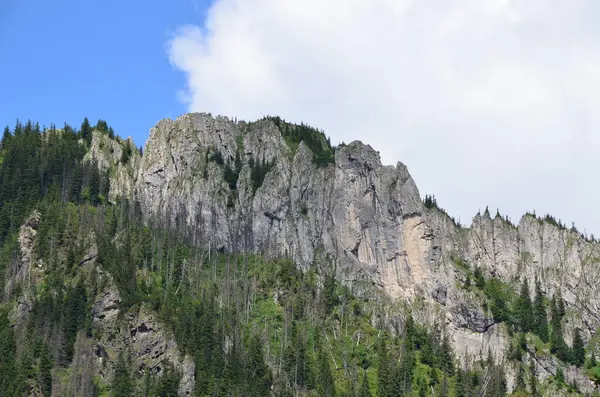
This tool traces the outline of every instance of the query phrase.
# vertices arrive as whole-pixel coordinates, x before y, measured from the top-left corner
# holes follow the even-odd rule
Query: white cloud
[[[595,209],[600,200],[600,189],[594,182],[600,160],[600,29],[593,18],[600,12],[600,4],[593,0],[447,0],[217,0],[199,25],[182,27],[168,44],[169,60],[188,76],[184,95],[191,111],[204,111],[251,120],[273,113],[295,122],[304,121],[325,130],[334,142],[361,139],[380,151],[385,163],[401,161],[408,166],[422,193],[435,193],[441,205],[464,222],[485,205],[499,209],[516,221],[525,210],[536,209],[600,233],[600,212]]]

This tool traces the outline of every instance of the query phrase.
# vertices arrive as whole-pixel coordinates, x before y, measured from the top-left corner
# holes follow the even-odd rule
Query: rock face
[[[132,190],[134,173],[133,170],[138,168],[140,157],[131,138],[126,140],[116,139],[112,139],[107,135],[95,130],[92,135],[91,147],[84,157],[84,161],[91,162],[95,162],[98,167],[101,171],[112,170],[111,181],[111,195],[110,199],[114,200],[119,197],[131,197],[133,193]],[[130,155],[125,159],[123,154],[128,148]],[[124,164],[123,160],[127,161]]]
[[[193,396],[195,381],[195,364],[189,356],[181,354],[172,333],[159,321],[156,314],[145,304],[121,314],[121,295],[112,277],[96,264],[97,250],[94,233],[81,238],[86,249],[74,279],[81,279],[94,285],[86,285],[92,300],[92,337],[86,337],[84,332],[79,332],[75,345],[75,353],[70,368],[70,376],[64,379],[56,377],[53,383],[53,395],[89,395],[93,389],[92,378],[97,377],[106,383],[110,383],[114,375],[114,370],[119,354],[122,352],[131,358],[132,369],[138,378],[142,378],[146,371],[159,376],[165,371],[165,363],[172,365],[181,375],[179,396]],[[13,286],[21,284],[27,286],[30,279],[33,284],[39,281],[43,274],[43,261],[37,257],[34,249],[36,242],[37,228],[41,220],[40,212],[34,211],[27,221],[20,227],[19,240],[21,254],[19,259],[14,262],[12,271],[7,279],[5,289],[10,292]],[[21,339],[32,309],[32,300],[28,288],[22,288],[26,291],[17,297],[15,305],[10,315],[11,322],[16,329],[20,343],[25,343]],[[35,384],[28,395],[42,395]],[[94,295],[96,285],[103,285],[101,291]]]
[[[43,260],[34,257],[34,252],[35,240],[40,219],[40,212],[34,211],[23,225],[20,226],[18,239],[20,250],[20,258],[14,259],[9,270],[8,281],[5,286],[5,299],[8,300],[13,292],[14,287],[20,284],[29,285],[36,284],[43,275]],[[23,297],[19,303],[20,311],[19,317],[29,304],[27,297]]]
[[[119,292],[109,275],[96,268],[95,270],[100,278],[104,277],[108,279],[107,286],[99,295],[94,302],[92,310],[92,326],[99,338],[95,340],[93,348],[99,375],[106,380],[111,379],[114,375],[114,366],[120,352],[124,351],[129,354],[133,371],[141,378],[148,370],[152,375],[162,375],[165,370],[164,366],[165,362],[174,366],[176,370],[182,374],[179,389],[179,396],[192,396],[195,383],[194,375],[195,367],[191,358],[180,353],[173,335],[159,322],[155,313],[143,303],[139,308],[125,313],[125,322],[119,317],[121,298]]]
[[[360,295],[378,289],[410,304],[421,302],[418,314],[424,320],[444,324],[463,360],[486,354],[489,348],[498,359],[506,353],[506,332],[482,310],[480,298],[461,287],[466,275],[455,264],[457,257],[472,269],[477,265],[487,277],[497,277],[508,283],[516,283],[524,276],[532,286],[539,279],[547,295],[561,292],[567,307],[566,339],[569,343],[573,327],[580,327],[588,341],[600,324],[600,268],[596,265],[600,258],[600,245],[587,241],[577,233],[525,215],[516,227],[499,217],[492,219],[487,212],[474,217],[471,228],[459,228],[445,213],[424,207],[418,190],[405,165],[383,166],[376,150],[358,141],[336,148],[335,163],[325,167],[314,165],[310,151],[302,142],[295,151],[287,145],[278,128],[269,120],[246,123],[198,113],[160,121],[151,131],[143,156],[134,162],[132,174],[115,173],[111,180],[111,197],[122,196],[139,202],[146,217],[170,223],[193,233],[196,242],[220,249],[260,251],[268,255],[289,255],[304,268],[326,253],[338,278]],[[274,164],[254,193],[252,181],[252,163],[263,162]],[[237,158],[242,166],[234,190],[224,178],[225,166],[234,167]],[[210,159],[216,151],[222,153],[223,165]],[[581,383],[582,390],[591,390],[589,385]]]

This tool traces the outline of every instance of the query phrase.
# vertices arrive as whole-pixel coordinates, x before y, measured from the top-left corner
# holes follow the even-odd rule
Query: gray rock
[[[484,333],[495,323],[492,319],[487,317],[477,308],[469,308],[466,304],[460,303],[454,307],[453,313],[455,317],[456,324],[461,328],[465,328],[474,332]]]
[[[121,296],[111,275],[105,272],[95,263],[98,253],[95,237],[92,233],[79,239],[85,249],[83,257],[77,268],[77,274],[71,281],[84,280],[89,294],[93,292],[92,285],[87,285],[88,281],[93,280],[94,285],[104,286],[93,299],[91,311],[92,321],[92,338],[87,338],[83,332],[78,335],[69,379],[54,377],[53,395],[87,395],[92,388],[92,378],[97,377],[106,383],[110,383],[114,375],[114,370],[119,353],[123,352],[130,357],[135,374],[139,377],[143,376],[146,370],[160,376],[164,371],[164,362],[171,364],[182,375],[179,387],[179,396],[193,396],[195,381],[195,366],[191,357],[180,353],[173,334],[158,319],[156,314],[146,305],[131,309],[126,313],[121,313]],[[37,283],[43,275],[44,268],[43,263],[36,257],[35,248],[40,214],[35,210],[27,221],[20,227],[19,240],[21,256],[14,265],[14,270],[6,280],[5,290],[10,291],[20,284],[26,284],[32,280]],[[28,288],[16,298],[16,303],[10,313],[10,321],[17,331],[17,355],[25,342],[24,336],[33,301]],[[38,395],[34,386],[28,395]]]
[[[120,352],[124,351],[129,355],[134,373],[141,379],[148,370],[151,374],[160,376],[165,372],[164,363],[170,363],[182,376],[179,388],[179,396],[189,396],[193,394],[195,383],[194,371],[195,367],[191,358],[180,353],[173,335],[158,319],[156,314],[145,304],[125,314],[125,319],[119,318],[120,311],[121,297],[110,275],[96,269],[100,277],[107,277],[106,287],[98,296],[93,304],[92,315],[92,321],[94,334],[98,335],[94,348],[99,376],[107,380],[112,379],[115,365]]]
[[[533,293],[534,281],[539,279],[548,297],[560,291],[567,307],[566,340],[570,340],[574,327],[582,327],[585,340],[589,340],[600,324],[600,268],[596,265],[600,257],[600,245],[585,240],[576,233],[525,215],[516,226],[498,217],[491,219],[488,213],[474,217],[471,228],[460,228],[445,214],[435,209],[424,209],[419,192],[405,165],[383,166],[377,151],[357,141],[336,149],[335,163],[323,168],[313,164],[311,151],[302,143],[294,153],[271,121],[245,123],[193,112],[173,120],[163,119],[152,129],[142,158],[133,164],[133,177],[114,172],[111,183],[115,190],[110,197],[123,196],[139,201],[145,216],[193,230],[197,243],[230,251],[238,250],[260,252],[268,256],[288,255],[306,269],[314,262],[329,258],[331,267],[336,269],[338,279],[351,287],[356,294],[375,299],[381,291],[393,300],[401,300],[412,306],[419,302],[416,314],[422,321],[443,324],[464,363],[492,350],[497,357],[503,356],[507,346],[507,335],[502,325],[495,325],[481,307],[481,298],[460,288],[466,276],[453,262],[459,257],[473,269],[477,265],[487,278],[496,277],[517,287],[520,279],[528,278]],[[250,161],[269,161],[274,164],[261,186],[253,194]],[[223,178],[224,167],[234,165],[236,153],[240,153],[241,170],[234,195]],[[210,159],[215,150],[223,154],[223,167]],[[384,320],[391,324],[398,323],[392,316]]]

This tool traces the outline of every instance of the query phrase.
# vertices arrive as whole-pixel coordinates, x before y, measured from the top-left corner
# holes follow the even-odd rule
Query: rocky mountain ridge
[[[566,305],[565,338],[570,344],[574,328],[580,328],[587,344],[595,344],[594,335],[600,323],[600,296],[596,284],[599,278],[600,244],[585,239],[578,233],[526,214],[515,226],[500,217],[492,218],[488,212],[476,215],[470,228],[460,228],[441,210],[425,207],[417,187],[404,164],[384,166],[374,148],[357,141],[335,148],[335,163],[323,166],[314,163],[314,154],[303,142],[292,146],[271,118],[249,123],[198,113],[183,115],[175,120],[165,119],[152,128],[142,157],[135,150],[125,165],[121,160],[120,146],[103,134],[95,132],[88,158],[96,160],[101,168],[111,170],[110,200],[121,198],[139,202],[145,217],[162,220],[193,235],[194,241],[224,251],[253,251],[272,256],[288,256],[307,269],[314,260],[328,259],[337,277],[359,295],[370,297],[374,291],[382,291],[393,300],[407,302],[420,321],[444,323],[463,362],[485,355],[489,349],[499,361],[508,349],[507,331],[493,320],[476,293],[462,287],[468,275],[456,262],[465,263],[469,270],[480,268],[486,278],[495,277],[514,286],[525,277],[532,287],[538,279],[548,297],[560,291]],[[578,369],[567,369],[567,377],[585,391],[595,390],[594,386]],[[540,374],[554,375],[557,365],[554,359],[537,360]],[[257,164],[269,164],[268,170],[258,187],[253,176]]]

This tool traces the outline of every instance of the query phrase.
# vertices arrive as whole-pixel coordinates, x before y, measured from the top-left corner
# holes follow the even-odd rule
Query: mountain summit
[[[120,386],[141,385],[144,374],[156,376],[164,383],[176,375],[179,396],[215,390],[226,376],[212,365],[230,365],[247,360],[257,360],[262,376],[222,386],[224,391],[246,386],[258,393],[296,393],[288,395],[332,395],[336,390],[353,396],[359,394],[359,371],[377,370],[378,375],[365,376],[365,390],[377,389],[377,395],[445,395],[462,396],[461,386],[478,395],[495,396],[510,392],[549,396],[596,392],[595,334],[600,322],[598,289],[600,245],[551,218],[525,214],[516,226],[499,214],[476,214],[469,229],[461,226],[428,196],[423,200],[405,165],[383,166],[377,151],[359,141],[334,147],[320,130],[271,117],[254,122],[240,122],[203,113],[190,113],[173,120],[161,120],[152,130],[142,154],[131,141],[112,136],[105,127],[80,131],[28,131],[41,137],[34,145],[36,156],[44,158],[48,145],[72,145],[73,176],[40,166],[42,175],[55,175],[57,194],[50,197],[52,183],[27,207],[19,229],[6,223],[2,248],[17,255],[5,265],[7,321],[16,331],[16,345],[22,344],[27,323],[37,320],[42,299],[57,299],[79,307],[68,295],[85,290],[80,317],[70,318],[75,329],[57,336],[71,341],[66,355],[57,354],[54,369],[52,394],[88,385],[74,375],[81,364],[108,390],[116,390],[120,373],[132,373]],[[298,383],[297,355],[291,369],[283,364],[286,348],[305,349],[311,341],[311,365],[322,369]],[[3,176],[12,171],[14,141],[27,139],[15,132],[2,141]],[[395,394],[392,379],[382,375],[388,359],[391,373],[411,367],[409,381]],[[21,182],[2,176],[4,206],[17,201],[3,186],[18,187]],[[383,335],[396,337],[394,348],[375,350]],[[48,219],[61,219],[63,229],[49,233]],[[45,284],[58,271],[67,283]],[[322,379],[331,364],[336,369],[330,382]],[[267,324],[285,329],[283,334],[265,328]],[[51,333],[39,333],[45,347]],[[230,324],[224,320],[229,309],[234,313]],[[32,380],[30,390],[41,388],[39,381]],[[298,329],[305,329],[308,339],[298,336]],[[240,345],[247,349],[233,358]],[[348,335],[348,321],[355,334]]]

